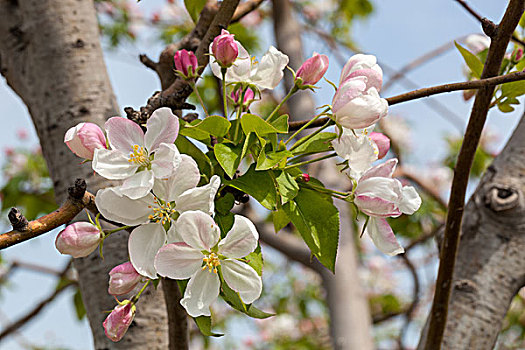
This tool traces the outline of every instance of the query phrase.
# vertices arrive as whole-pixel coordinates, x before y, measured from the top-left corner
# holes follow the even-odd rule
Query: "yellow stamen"
[[[209,272],[217,273],[217,266],[220,266],[220,260],[218,256],[214,253],[213,252],[208,255],[207,256],[206,254],[202,261],[206,264],[202,267],[202,270],[206,270],[208,267]]]
[[[137,145],[133,145],[132,150],[132,151],[129,156],[129,162],[132,163],[145,166],[149,165],[150,161],[148,157],[148,154],[144,148],[144,147]]]
[[[155,223],[160,223],[164,225],[166,223],[170,220],[170,216],[176,212],[176,208],[172,208],[171,203],[164,203],[166,204],[159,203],[157,199],[155,197],[154,201],[157,206],[158,207],[147,206],[153,210],[153,214],[148,216],[148,219]]]

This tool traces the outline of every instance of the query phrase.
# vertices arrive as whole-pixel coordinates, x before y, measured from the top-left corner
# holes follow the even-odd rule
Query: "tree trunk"
[[[67,197],[66,189],[80,176],[88,181],[88,190],[94,192],[110,184],[99,176],[94,176],[89,163],[79,166],[80,160],[62,143],[67,129],[81,122],[91,122],[102,125],[108,117],[120,114],[105,66],[100,45],[97,19],[92,1],[64,0],[0,0],[0,70],[10,87],[20,96],[27,106],[36,129],[55,189],[57,203],[61,202]],[[96,253],[74,262],[79,274],[80,287],[97,349],[142,348],[146,347],[164,349],[167,345],[167,330],[166,313],[162,295],[162,288],[147,291],[138,304],[138,313],[124,340],[114,344],[105,337],[102,322],[107,314],[103,312],[111,310],[116,304],[113,298],[107,294],[108,271],[114,266],[127,260],[127,233],[111,235],[104,245],[105,259],[101,260]]]

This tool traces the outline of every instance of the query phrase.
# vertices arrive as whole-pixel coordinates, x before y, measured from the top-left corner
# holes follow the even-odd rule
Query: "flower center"
[[[212,252],[204,257],[203,260],[205,264],[202,268],[204,271],[207,267],[209,271],[210,272],[217,273],[217,268],[220,264],[220,261],[219,256]]]
[[[164,204],[160,203],[155,197],[154,201],[158,207],[149,206],[147,207],[153,209],[153,214],[148,216],[148,217],[152,222],[164,224],[170,220],[170,216],[176,212],[176,209],[171,206],[171,203],[168,202]]]
[[[129,162],[144,166],[145,166],[149,165],[150,161],[149,162],[148,154],[145,149],[144,147],[137,145],[133,145],[132,150],[133,150],[129,155]]]

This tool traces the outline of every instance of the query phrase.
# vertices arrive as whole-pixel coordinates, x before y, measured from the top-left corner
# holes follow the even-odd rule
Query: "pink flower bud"
[[[379,154],[378,155],[378,159],[382,159],[388,152],[390,147],[390,139],[385,135],[381,133],[376,132],[372,132],[369,136],[374,143],[377,145]]]
[[[104,326],[106,336],[114,342],[121,340],[127,331],[132,321],[133,321],[136,309],[135,305],[129,301],[125,301],[123,305],[117,305],[108,316],[103,323],[103,328]]]
[[[329,60],[327,56],[314,53],[312,57],[305,61],[302,65],[297,71],[296,78],[302,78],[302,85],[313,85],[317,83],[324,75],[328,68]]]
[[[69,129],[65,134],[64,141],[71,151],[81,158],[92,160],[93,158],[94,150],[98,148],[106,148],[106,140],[103,132],[100,127],[92,123],[81,123],[76,126]]]
[[[343,68],[340,79],[340,85],[350,79],[357,77],[365,77],[366,91],[373,87],[379,92],[382,86],[383,74],[382,70],[377,63],[376,57],[372,55],[356,54],[349,59]]]
[[[93,225],[87,222],[76,222],[68,226],[58,234],[55,243],[57,250],[61,253],[70,255],[76,258],[87,256],[97,248],[102,238],[101,232]]]
[[[234,39],[234,35],[223,29],[220,35],[215,38],[211,46],[211,50],[213,54],[220,66],[226,68],[231,66],[238,56],[238,48],[237,44]]]
[[[108,293],[112,295],[122,295],[128,293],[134,289],[136,285],[140,282],[142,276],[138,273],[130,262],[126,262],[115,267],[109,272],[110,277],[109,284]]]
[[[515,49],[512,55],[513,59],[514,62],[518,62],[522,59],[523,55],[523,49],[521,48]]]
[[[251,88],[247,88],[245,92],[244,93],[244,97],[243,104],[245,105],[249,104],[250,101],[254,100],[254,96],[255,96],[254,92]],[[240,88],[232,92],[230,96],[236,105],[240,103],[241,91],[243,90]]]
[[[187,79],[193,78],[197,75],[196,73],[198,66],[198,62],[196,57],[193,52],[183,49],[176,52],[174,56],[174,61],[176,69],[181,75]]]
[[[309,174],[305,173],[304,172],[301,176],[304,182],[308,182],[310,181],[310,177]]]

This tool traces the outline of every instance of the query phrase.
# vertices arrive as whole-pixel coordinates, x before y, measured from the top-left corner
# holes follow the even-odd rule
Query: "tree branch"
[[[169,339],[169,350],[181,350],[189,348],[189,332],[188,321],[186,312],[180,303],[182,296],[176,280],[167,278],[163,278],[161,283],[163,288],[168,315]]]
[[[465,195],[471,167],[474,157],[485,122],[494,90],[494,85],[482,87],[477,93],[465,135],[458,157],[454,174],[444,235],[440,255],[440,263],[436,285],[436,290],[430,318],[429,331],[425,344],[425,349],[429,350],[441,345],[446,324],[453,274],[459,242],[462,218],[465,205]],[[481,80],[497,75],[509,41],[515,28],[518,24],[525,7],[524,0],[511,0],[500,24],[497,29],[495,38],[491,42]]]

